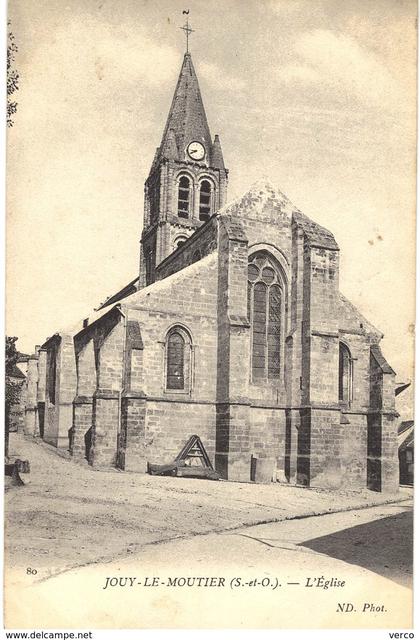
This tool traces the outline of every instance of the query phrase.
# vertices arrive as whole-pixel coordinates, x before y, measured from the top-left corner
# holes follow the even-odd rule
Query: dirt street
[[[12,487],[6,491],[5,507],[6,511],[6,568],[25,571],[28,567],[36,569],[38,577],[46,577],[78,566],[129,557],[148,544],[233,529],[246,525],[283,520],[300,516],[332,512],[408,497],[406,492],[394,497],[368,492],[361,494],[311,490],[275,484],[265,485],[244,484],[152,476],[114,471],[100,472],[64,459],[49,447],[24,438],[19,434],[11,434],[11,456],[31,460],[31,483],[23,488]]]
[[[121,560],[80,567],[47,579],[20,575],[6,599],[6,617],[8,626],[41,626],[45,627],[140,628],[178,627],[187,628],[340,628],[410,628],[412,615],[411,575],[412,571],[412,502],[402,503],[259,525],[145,546],[136,554]]]

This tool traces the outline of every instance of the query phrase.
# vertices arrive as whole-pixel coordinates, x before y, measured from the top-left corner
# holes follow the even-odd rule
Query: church
[[[231,481],[277,482],[319,488],[396,492],[399,486],[395,373],[380,351],[381,334],[339,291],[339,248],[332,233],[304,215],[283,193],[265,180],[252,185],[247,193],[233,202],[228,202],[228,175],[219,137],[211,135],[191,54],[185,53],[164,131],[144,187],[144,216],[138,276],[75,327],[52,335],[29,359],[24,431],[66,451],[74,460],[100,469],[112,467],[145,474],[149,465],[173,461],[193,433],[198,435],[219,477]]]

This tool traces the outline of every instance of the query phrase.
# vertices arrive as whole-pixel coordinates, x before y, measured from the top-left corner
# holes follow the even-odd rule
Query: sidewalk
[[[398,495],[392,496],[366,491],[362,493],[321,491],[274,484],[262,485],[222,482],[183,478],[159,477],[114,471],[94,471],[89,467],[76,464],[57,455],[52,449],[18,434],[11,434],[10,456],[31,460],[31,483],[26,486],[7,490],[5,499],[6,521],[5,546],[5,562],[7,568],[47,567],[53,572],[87,564],[107,561],[138,552],[144,545],[258,524],[354,509],[408,499],[413,494],[411,489],[403,489]]]

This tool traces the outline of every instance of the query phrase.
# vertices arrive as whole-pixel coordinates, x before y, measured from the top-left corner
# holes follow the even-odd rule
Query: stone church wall
[[[264,245],[268,251],[272,252],[274,256],[282,258],[282,266],[288,280],[291,274],[290,270],[291,254],[291,233],[290,222],[287,227],[286,224],[282,224],[282,219],[280,218],[277,224],[271,221],[249,219],[246,215],[242,220],[245,233],[248,239],[249,253],[251,254],[258,249],[260,244]],[[273,211],[270,216],[275,218],[276,213]]]
[[[352,372],[353,370],[353,396],[351,400],[351,410],[362,411],[367,411],[369,407],[370,375],[370,345],[365,335],[346,332],[345,328],[341,331],[341,326],[339,336],[340,340],[349,348],[353,363]],[[342,411],[346,412],[345,406]]]
[[[146,395],[154,398],[171,395],[169,391],[165,392],[165,339],[170,328],[178,324],[185,328],[192,338],[192,387],[187,399],[214,401],[216,380],[217,300],[217,270],[216,253],[191,266],[186,272],[177,274],[175,281],[162,281],[152,286],[149,295],[143,294],[138,304],[134,304],[128,311],[128,317],[139,322],[144,345],[143,364],[145,373],[144,388]]]
[[[164,463],[172,461],[192,434],[198,434],[221,477],[235,481],[286,481],[312,487],[361,489],[367,485],[376,490],[395,490],[394,375],[375,342],[381,337],[338,292],[338,250],[330,236],[311,237],[307,228],[294,224],[287,226],[282,212],[274,205],[256,206],[263,219],[258,220],[254,209],[234,216],[229,210],[211,219],[193,238],[162,263],[161,280],[129,296],[74,337],[63,333],[47,343],[46,386],[30,377],[35,399],[37,383],[46,403],[44,439],[57,446],[70,449],[75,458],[86,458],[97,468],[114,466],[143,473],[147,462]],[[284,277],[285,304],[282,363],[284,376],[261,384],[251,383],[250,326],[247,303],[247,275],[249,255],[265,249],[275,258]],[[186,387],[179,390],[166,388],[167,332],[179,326],[187,338],[188,365],[185,373]],[[338,397],[338,365],[340,340],[351,353],[353,397],[341,402]],[[50,377],[55,374],[55,401],[51,402]],[[193,258],[193,249],[208,255]],[[54,353],[56,369],[49,366]],[[33,369],[42,369],[35,359]]]
[[[75,459],[86,460],[99,466],[107,464],[107,454],[105,450],[111,445],[116,449],[117,443],[114,426],[113,425],[108,436],[108,413],[113,417],[117,408],[117,426],[118,424],[119,398],[123,368],[124,332],[121,313],[117,309],[111,311],[99,322],[94,323],[74,336],[74,350],[76,359],[77,379],[76,391],[73,400],[73,417],[70,444],[70,452]]]
[[[204,403],[172,400],[168,401],[155,401],[147,400],[145,438],[145,450],[148,461],[154,463],[163,464],[172,461],[181,450],[191,435],[198,435],[201,439],[213,465],[215,454],[215,405],[211,403]]]
[[[117,461],[118,436],[120,419],[120,396],[122,389],[124,358],[123,359],[125,337],[123,324],[120,320],[102,339],[99,351],[98,376],[98,385],[93,397],[93,430],[90,457],[90,461],[97,467],[115,466]]]
[[[215,251],[217,247],[217,218],[214,216],[199,228],[192,237],[187,239],[183,245],[172,253],[161,263],[156,267],[155,272],[156,280],[161,280],[195,262],[198,257],[202,258]],[[182,235],[182,229],[178,231],[173,231],[173,241],[177,235]]]
[[[65,449],[69,449],[69,432],[72,427],[73,401],[76,391],[76,370],[73,337],[69,334],[62,333],[61,336],[53,339],[54,343],[47,346],[46,381],[46,392],[44,434],[45,441],[57,447]],[[55,357],[55,370],[51,361]],[[55,382],[50,379],[55,373]]]
[[[160,463],[171,462],[191,435],[196,434],[201,438],[211,459],[214,459],[215,445],[215,404],[217,321],[216,317],[217,277],[216,255],[214,254],[196,263],[183,273],[178,273],[175,278],[157,283],[151,287],[149,292],[145,291],[125,311],[128,322],[137,322],[140,329],[142,345],[141,356],[136,367],[143,372],[133,389],[133,380],[125,392],[129,396],[136,392],[125,404],[131,414],[127,436],[128,440],[123,442],[124,454],[124,468],[144,471],[145,461]],[[166,389],[166,338],[169,330],[175,326],[181,326],[191,338],[190,364],[188,373],[189,387],[183,391]]]
[[[272,478],[281,481],[285,481],[284,473],[285,463],[286,411],[282,408],[273,408],[251,407],[249,412],[250,424],[250,451],[251,457],[255,459],[255,471],[257,478],[260,471],[258,467],[261,466],[261,461],[265,461],[266,466],[264,471],[269,474],[271,469]],[[271,478],[267,477],[268,482]]]
[[[139,321],[144,346],[142,366],[144,371],[144,381],[143,390],[148,397],[163,398],[174,394],[165,389],[165,339],[168,332],[171,328],[178,325],[186,329],[191,336],[192,340],[191,371],[191,390],[187,392],[185,397],[199,400],[214,401],[216,380],[215,372],[216,368],[216,319],[206,314],[196,314],[177,312],[138,310],[130,310],[130,319]]]
[[[340,448],[341,466],[341,485],[343,489],[350,487],[354,490],[362,489],[366,488],[367,476],[367,419],[366,415],[355,413],[352,414],[346,413],[345,418],[349,422],[341,425],[341,444]]]

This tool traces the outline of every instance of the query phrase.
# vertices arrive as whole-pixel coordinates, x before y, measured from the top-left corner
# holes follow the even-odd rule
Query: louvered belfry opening
[[[202,180],[200,184],[200,192],[199,213],[199,217],[200,221],[207,221],[211,214],[211,191],[212,193],[211,183],[207,180]]]
[[[182,218],[188,218],[190,210],[190,179],[186,176],[181,176],[179,181],[178,194],[178,216]]]
[[[267,380],[275,380],[280,378],[281,364],[282,314],[284,299],[284,284],[280,276],[278,269],[267,252],[258,252],[251,257],[248,267],[248,313],[251,326],[251,337],[252,341],[251,354],[252,382],[259,382]]]

